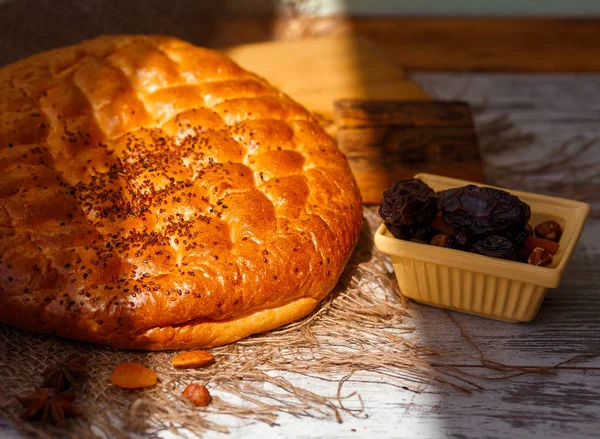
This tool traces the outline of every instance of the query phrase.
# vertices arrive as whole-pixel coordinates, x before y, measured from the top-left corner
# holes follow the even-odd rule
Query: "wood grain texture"
[[[482,164],[470,107],[465,102],[447,101],[388,101],[343,100],[336,102],[335,111],[338,145],[347,157],[358,184],[364,204],[378,204],[381,200],[383,192],[397,180],[410,179],[417,173],[424,172],[483,182],[484,178]]]
[[[276,36],[282,38],[290,38],[328,34],[352,34],[370,39],[388,55],[391,60],[409,70],[460,71],[518,71],[541,72],[600,72],[600,59],[595,55],[600,48],[600,19],[562,18],[463,18],[369,17],[344,17],[340,16],[318,17],[301,16],[284,21],[279,19]]]
[[[400,68],[390,63],[374,45],[365,39],[342,35],[336,36],[332,35],[318,38],[263,43],[246,45],[225,49],[225,53],[245,68],[266,78],[277,87],[326,120],[333,120],[333,104],[335,100],[347,98],[364,99],[428,99],[426,95],[417,84],[410,80]]]
[[[109,33],[160,33],[175,36],[199,45],[222,47],[273,40],[285,40],[328,35],[351,35],[369,38],[387,54],[392,62],[411,70],[491,71],[574,72],[600,72],[600,60],[596,55],[600,47],[600,18],[446,18],[307,16],[278,15],[279,10],[274,0],[241,1],[197,0],[178,0],[166,7],[162,0],[97,1],[77,2],[70,0],[39,0],[34,3],[21,0],[0,4],[0,66],[32,54]]]

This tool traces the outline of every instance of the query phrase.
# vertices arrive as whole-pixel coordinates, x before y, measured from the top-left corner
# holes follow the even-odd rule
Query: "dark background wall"
[[[74,43],[103,34],[126,33],[149,33],[173,35],[200,45],[217,47],[269,39],[273,19],[289,8],[277,0],[58,0],[0,0],[0,65],[4,65],[38,52]],[[240,20],[241,17],[252,17],[252,20]]]

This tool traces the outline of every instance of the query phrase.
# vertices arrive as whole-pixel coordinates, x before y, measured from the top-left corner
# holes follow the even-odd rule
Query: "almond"
[[[536,237],[529,237],[525,242],[525,246],[533,251],[536,248],[542,248],[552,255],[556,254],[559,248],[559,244],[550,240],[545,239]]]
[[[190,401],[197,407],[206,406],[211,402],[212,398],[207,388],[203,385],[195,383],[192,383],[186,387],[186,388],[183,392],[183,396]]]
[[[112,383],[118,387],[125,389],[139,389],[149,387],[155,385],[157,382],[157,376],[155,372],[136,362],[126,362],[118,365],[114,370],[110,378]]]
[[[207,351],[198,350],[192,351],[184,352],[180,354],[173,358],[171,362],[174,367],[181,368],[195,368],[204,366],[212,362],[214,359],[213,355]]]

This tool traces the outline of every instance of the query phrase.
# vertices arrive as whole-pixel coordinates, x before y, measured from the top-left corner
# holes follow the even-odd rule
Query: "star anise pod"
[[[72,357],[65,362],[65,363],[49,367],[42,373],[44,380],[41,386],[43,388],[53,388],[57,392],[65,391],[72,387],[77,390],[80,390],[80,383],[77,381],[81,379],[87,374],[87,364],[88,358],[84,356]]]
[[[51,420],[55,426],[60,427],[65,425],[65,419],[80,415],[81,411],[74,406],[75,394],[66,392],[62,393],[56,393],[51,396],[46,389],[39,389],[28,396],[16,398],[26,410],[20,417],[25,420],[38,420],[47,421]]]

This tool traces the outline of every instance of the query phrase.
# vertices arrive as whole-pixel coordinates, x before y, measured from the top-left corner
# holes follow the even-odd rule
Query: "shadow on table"
[[[472,431],[465,427],[472,421],[486,427],[480,431],[482,437],[494,430],[508,436],[528,432],[545,432],[538,437],[547,437],[551,424],[575,431],[592,431],[599,419],[596,414],[600,403],[600,389],[596,384],[600,359],[600,269],[600,253],[585,244],[587,238],[585,232],[581,244],[570,263],[559,288],[549,291],[536,318],[529,323],[507,323],[416,304],[412,313],[420,342],[425,345],[451,353],[434,360],[437,369],[476,383],[484,388],[465,396],[443,385],[432,383],[427,390],[428,397],[416,399],[423,405],[413,410],[427,410],[430,404],[436,405],[440,417],[438,427],[453,433],[461,430]]]

